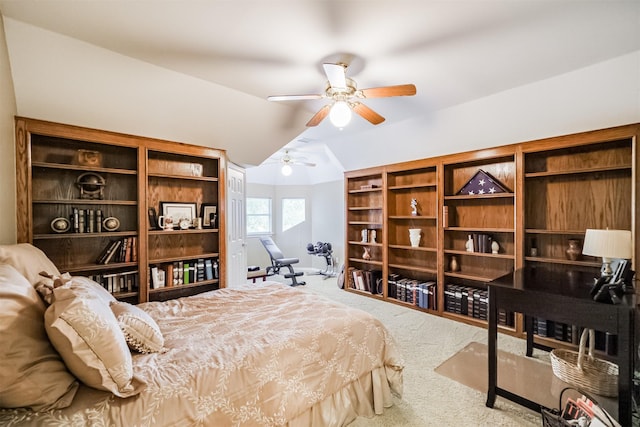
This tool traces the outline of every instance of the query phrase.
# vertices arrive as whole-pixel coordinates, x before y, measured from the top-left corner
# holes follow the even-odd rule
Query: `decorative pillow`
[[[42,279],[39,272],[43,272],[56,276],[60,276],[60,273],[54,264],[45,254],[42,250],[28,243],[8,245],[0,245],[0,264],[8,264],[12,266],[21,274],[34,286]]]
[[[79,385],[76,379],[69,373],[59,355],[51,345],[47,336],[44,325],[44,305],[32,285],[13,267],[7,264],[0,264],[0,407],[5,408],[27,407],[35,411],[64,408],[70,405]]]
[[[112,302],[110,306],[119,323],[121,329],[130,348],[142,353],[151,353],[161,351],[164,344],[164,339],[160,330],[156,322],[144,311],[138,307],[125,302]]]
[[[127,397],[135,395],[141,391],[143,384],[133,378],[132,357],[117,321],[108,304],[89,287],[73,287],[73,283],[79,283],[75,280],[53,290],[55,302],[45,311],[45,327],[52,344],[57,349],[69,370],[81,381],[89,387],[109,391],[120,397]]]
[[[59,276],[52,275],[48,273],[44,272],[40,272],[41,280],[35,285],[35,289],[44,301],[46,305],[50,305],[53,301],[53,289],[63,285],[69,281],[70,281],[72,276],[68,273],[65,273]]]

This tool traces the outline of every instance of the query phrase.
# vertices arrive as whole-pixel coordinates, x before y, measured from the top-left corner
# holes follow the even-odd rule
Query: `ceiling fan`
[[[358,89],[355,81],[346,76],[347,63],[324,63],[323,68],[328,80],[327,87],[323,94],[292,95],[270,96],[266,99],[270,101],[281,101],[312,100],[325,98],[330,99],[331,103],[324,106],[305,124],[309,127],[316,126],[328,115],[335,126],[341,128],[348,124],[352,110],[374,125],[381,123],[386,119],[359,101],[362,99],[401,96],[411,96],[416,94],[416,88],[414,84],[409,84],[362,89]]]
[[[292,165],[299,165],[311,167],[315,167],[317,165],[312,162],[304,161],[307,160],[303,157],[294,158],[289,154],[289,150],[285,150],[284,155],[280,159],[266,163],[269,164],[282,164],[281,171],[283,175],[287,176],[292,173]]]

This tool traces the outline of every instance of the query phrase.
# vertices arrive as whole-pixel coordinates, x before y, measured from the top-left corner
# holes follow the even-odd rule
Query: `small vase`
[[[364,252],[362,256],[362,257],[364,260],[368,260],[371,259],[370,249],[368,247],[364,247]]]
[[[409,233],[410,243],[412,247],[419,247],[421,236],[421,229],[409,229]]]
[[[451,272],[455,272],[460,271],[460,267],[458,262],[456,256],[451,256],[450,265],[450,270]]]
[[[577,239],[568,239],[568,247],[565,252],[568,260],[575,261],[582,259],[582,250],[581,241]]]

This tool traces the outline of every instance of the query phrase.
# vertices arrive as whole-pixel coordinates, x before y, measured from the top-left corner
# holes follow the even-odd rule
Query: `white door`
[[[247,254],[245,240],[246,229],[245,224],[245,169],[229,162],[228,164],[227,183],[227,213],[227,228],[228,232],[227,245],[227,286],[233,287],[246,282],[247,266]]]

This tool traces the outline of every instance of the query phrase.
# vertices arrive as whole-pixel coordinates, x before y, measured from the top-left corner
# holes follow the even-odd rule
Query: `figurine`
[[[474,252],[474,244],[473,239],[471,235],[468,235],[468,239],[465,244],[465,247],[467,252]]]
[[[371,229],[369,235],[370,233],[370,242],[372,243],[376,243],[377,233],[375,229]]]
[[[412,208],[411,214],[412,216],[416,216],[418,215],[418,211],[417,210],[418,204],[417,199],[413,198],[411,200],[411,210]]]
[[[368,260],[371,259],[370,250],[368,247],[364,247],[364,252],[362,256],[362,257],[364,260]]]
[[[361,242],[363,243],[367,243],[368,241],[368,229],[363,229],[361,232]]]

